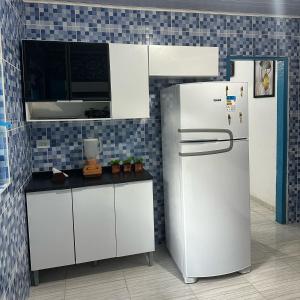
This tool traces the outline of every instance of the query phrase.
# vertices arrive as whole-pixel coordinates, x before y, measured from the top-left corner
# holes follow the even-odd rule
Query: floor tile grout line
[[[64,300],[66,299],[66,289],[67,277],[66,279],[67,275],[67,270],[65,273],[65,280],[64,278],[65,282],[64,295]]]
[[[192,292],[193,297],[194,296],[196,300],[199,300],[199,298],[195,292],[190,285],[189,287]]]
[[[125,273],[122,269],[122,273],[125,281],[125,284],[129,297],[130,300],[132,299],[131,294],[129,290],[129,289],[127,281],[125,274]]]
[[[252,283],[246,278],[245,277],[246,280],[250,285],[251,286],[255,289],[253,290],[256,290],[258,294],[262,296],[263,299],[267,299],[265,297],[261,292],[261,291],[258,290],[253,284],[254,283]]]

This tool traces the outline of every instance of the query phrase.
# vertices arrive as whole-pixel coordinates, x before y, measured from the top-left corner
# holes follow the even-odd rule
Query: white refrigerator
[[[248,128],[247,83],[211,82],[174,85],[161,91],[162,131],[163,168],[166,232],[167,247],[171,255],[181,272],[186,283],[192,283],[201,277],[217,276],[237,272],[244,273],[250,271],[250,214]]]

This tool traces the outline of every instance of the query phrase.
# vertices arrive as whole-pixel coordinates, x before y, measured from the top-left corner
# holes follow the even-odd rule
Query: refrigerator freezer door
[[[248,138],[248,111],[247,88],[247,83],[210,82],[208,83],[204,83],[186,84],[180,85],[180,129],[203,129],[207,128],[212,129],[228,129],[232,131],[234,138]]]
[[[232,150],[217,154],[193,156],[181,156],[183,213],[184,217],[185,247],[185,277],[206,277],[226,274],[241,270],[250,266],[250,213],[248,140],[241,140],[233,142]],[[229,141],[213,143],[217,149],[227,149]],[[207,143],[210,150],[212,143]],[[184,153],[188,153],[188,148]]]

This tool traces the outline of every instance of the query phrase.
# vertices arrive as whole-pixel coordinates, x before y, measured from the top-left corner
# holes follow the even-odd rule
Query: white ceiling
[[[221,12],[241,13],[250,14],[260,14],[283,15],[300,16],[300,0],[64,0],[60,2],[70,2],[96,4],[119,6],[141,7],[150,8],[172,9],[193,10]]]

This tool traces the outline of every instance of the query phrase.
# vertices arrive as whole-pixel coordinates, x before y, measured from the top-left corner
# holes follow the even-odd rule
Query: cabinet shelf
[[[33,122],[38,121],[72,121],[97,120],[110,119],[111,115],[111,101],[62,101],[52,102],[25,102],[26,109],[27,121]]]

